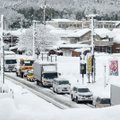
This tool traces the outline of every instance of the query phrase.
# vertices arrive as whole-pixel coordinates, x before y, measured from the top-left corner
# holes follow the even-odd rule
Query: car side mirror
[[[58,75],[61,75],[61,73],[58,73]]]

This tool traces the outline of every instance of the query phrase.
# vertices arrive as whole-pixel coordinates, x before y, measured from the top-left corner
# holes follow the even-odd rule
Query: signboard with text
[[[118,60],[111,60],[109,64],[109,74],[114,76],[118,76]]]

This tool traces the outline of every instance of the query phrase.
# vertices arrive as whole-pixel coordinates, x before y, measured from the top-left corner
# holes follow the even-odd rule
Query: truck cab
[[[58,73],[56,72],[43,72],[42,75],[42,85],[45,86],[52,86],[53,82],[53,79],[58,77]]]
[[[21,77],[22,78],[26,76],[27,75],[27,71],[32,70],[33,69],[33,65],[32,67],[34,60],[32,59],[20,59],[17,64],[16,71],[16,75]]]
[[[14,52],[10,51],[4,51],[4,71],[7,72],[14,72],[16,71],[15,67],[16,69],[17,61],[16,54]]]
[[[57,66],[57,64],[53,62],[54,63],[50,62],[45,62],[39,61],[35,61],[33,66],[34,74],[35,80],[36,78],[37,85],[41,85],[45,87],[51,87],[53,82],[53,79],[58,77]]]
[[[5,58],[4,63],[4,71],[7,72],[15,72],[17,70],[15,69],[17,64],[17,60],[14,58]]]

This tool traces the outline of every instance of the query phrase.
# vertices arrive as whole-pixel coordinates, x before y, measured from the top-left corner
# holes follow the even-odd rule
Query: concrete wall
[[[110,90],[111,94],[110,98],[111,96],[111,105],[116,105],[120,104],[120,86],[115,85],[111,85],[111,92]]]

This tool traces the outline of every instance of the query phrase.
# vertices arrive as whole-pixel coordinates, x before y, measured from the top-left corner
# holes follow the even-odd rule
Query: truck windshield
[[[16,64],[18,62],[15,60],[6,60],[6,64]]]
[[[62,81],[63,80],[59,81],[59,85],[65,84],[69,84],[69,81],[64,81],[66,80]]]
[[[32,66],[33,64],[33,60],[25,60],[24,63],[25,66]]]
[[[78,92],[90,92],[88,88],[80,88],[79,87]]]
[[[58,76],[56,72],[54,73],[45,73],[43,74],[44,78],[52,79],[57,77]]]

